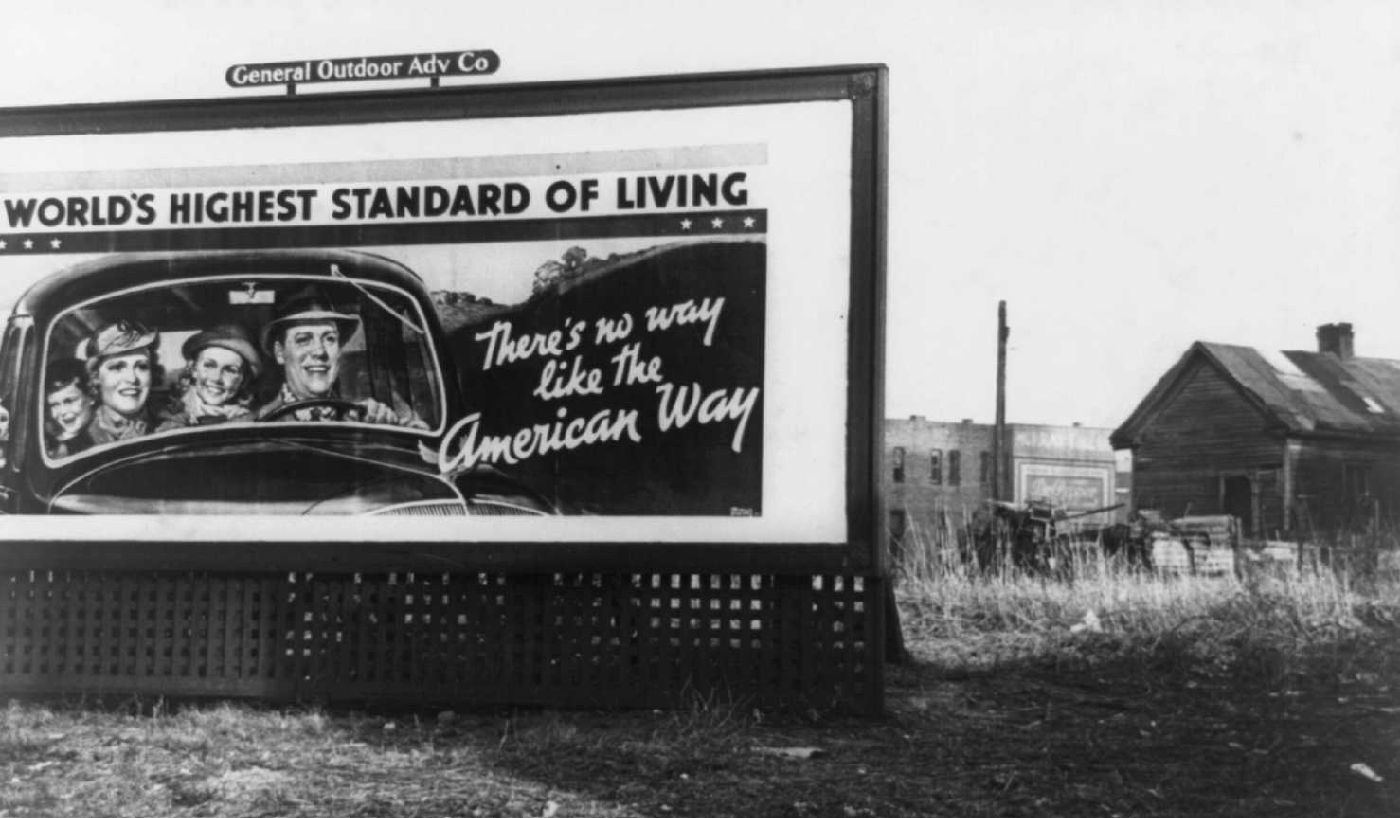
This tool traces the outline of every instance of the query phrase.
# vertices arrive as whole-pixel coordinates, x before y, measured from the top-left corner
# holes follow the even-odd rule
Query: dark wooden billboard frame
[[[883,315],[886,254],[887,71],[879,64],[539,83],[446,86],[431,89],[52,106],[0,109],[0,137],[124,134],[544,116],[741,106],[830,100],[851,102],[851,202],[845,481],[847,531],[844,543],[424,542],[209,542],[52,540],[0,543],[0,691],[102,690],[330,698],[445,699],[576,704],[663,704],[705,680],[759,700],[878,710],[882,697],[881,653],[888,600],[878,493],[883,384]],[[520,654],[539,666],[529,680],[496,673],[486,684],[453,686],[462,669],[447,659],[433,682],[417,662],[397,680],[367,682],[333,646],[346,640],[344,629],[312,646],[307,621],[351,622],[366,604],[387,617],[428,597],[403,591],[417,583],[452,588],[457,622],[494,622],[502,651],[533,643]],[[575,666],[584,675],[598,670],[597,656],[578,645],[647,642],[606,677],[572,687],[540,671]],[[442,612],[421,615],[426,624],[404,639],[446,641]],[[572,649],[549,647],[550,618],[575,625]],[[136,634],[110,650],[90,632],[105,625]],[[724,630],[741,621],[761,622],[768,643]],[[220,628],[225,635],[183,644],[177,635]],[[604,628],[594,614],[599,606],[617,608]],[[719,672],[743,666],[763,669],[756,677]],[[574,599],[569,611],[548,613],[560,598]],[[172,654],[184,658],[187,674],[173,673]],[[738,609],[764,612],[752,620],[733,618]],[[386,653],[369,664],[393,665]],[[608,690],[631,698],[614,703]]]

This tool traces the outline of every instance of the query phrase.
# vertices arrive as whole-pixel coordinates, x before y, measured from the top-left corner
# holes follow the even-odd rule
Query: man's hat
[[[118,320],[89,336],[79,343],[76,350],[76,356],[89,364],[94,364],[110,357],[149,349],[154,347],[158,339],[158,334],[136,321]]]
[[[191,336],[182,344],[181,351],[187,361],[194,362],[199,352],[205,348],[216,347],[234,352],[243,358],[248,369],[249,380],[257,379],[262,371],[262,360],[243,328],[237,325],[230,324],[219,326],[209,330],[199,332]]]
[[[299,324],[333,322],[342,336],[342,343],[351,336],[361,323],[357,315],[337,311],[332,301],[318,288],[313,285],[298,292],[279,305],[274,317],[262,330],[261,346],[269,355],[273,354],[273,342],[279,340],[284,327]]]

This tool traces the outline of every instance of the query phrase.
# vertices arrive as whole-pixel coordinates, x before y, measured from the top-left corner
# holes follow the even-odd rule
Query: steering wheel
[[[365,408],[357,404],[343,399],[330,397],[319,397],[306,399],[290,402],[278,407],[262,417],[258,418],[258,422],[265,422],[274,421],[301,409],[326,406],[336,409],[337,413],[336,420],[342,420],[352,415],[362,413]]]

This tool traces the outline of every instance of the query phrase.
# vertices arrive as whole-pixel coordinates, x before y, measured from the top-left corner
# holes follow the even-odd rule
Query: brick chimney
[[[1351,359],[1354,355],[1354,335],[1352,323],[1337,323],[1320,325],[1317,329],[1318,351],[1324,353],[1331,353],[1343,360]]]

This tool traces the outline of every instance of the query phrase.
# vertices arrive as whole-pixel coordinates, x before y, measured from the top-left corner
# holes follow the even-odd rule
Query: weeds
[[[897,555],[896,569],[903,598],[914,610],[915,618],[953,635],[961,630],[1042,632],[1083,616],[1089,610],[1122,632],[1160,633],[1192,618],[1243,619],[1301,628],[1348,627],[1358,624],[1358,610],[1377,621],[1388,620],[1387,600],[1400,604],[1400,578],[1377,570],[1376,541],[1363,548],[1353,541],[1345,550],[1305,546],[1298,565],[1280,568],[1241,562],[1239,575],[1166,575],[1106,554],[1095,543],[1064,552],[1054,576],[1023,570],[1004,560],[990,566],[978,566],[963,557],[966,532],[940,529],[925,531],[912,524]],[[1382,542],[1400,548],[1399,535]]]
[[[1002,671],[1014,663],[1047,663],[1059,672],[1088,671],[1112,662],[1128,667],[1146,690],[1166,685],[1223,685],[1284,696],[1306,678],[1315,682],[1381,662],[1379,643],[1393,639],[1400,620],[1400,578],[1363,569],[1376,563],[1373,559],[1311,559],[1285,570],[1242,562],[1240,573],[1217,576],[1161,574],[1105,556],[1097,548],[1073,552],[1057,579],[1021,570],[1005,562],[985,569],[960,560],[954,538],[929,539],[915,529],[901,554],[899,602],[909,639],[929,647],[949,674]]]
[[[746,699],[736,697],[731,693],[716,690],[700,691],[687,687],[683,694],[687,705],[673,711],[668,731],[672,735],[688,736],[699,739],[710,739],[729,735],[748,726],[752,718],[753,710]]]
[[[150,697],[110,702],[111,707],[11,702],[0,714],[0,815],[380,816],[477,815],[631,818],[640,815],[875,815],[886,816],[1048,814],[1258,815],[1397,814],[1400,735],[1386,714],[1400,713],[1391,680],[1400,679],[1400,590],[1396,579],[1326,564],[1283,573],[1250,570],[1237,577],[1161,576],[1086,552],[1076,554],[1063,580],[1017,571],[1005,564],[978,572],[924,544],[901,569],[899,603],[909,645],[920,661],[888,670],[888,720],[793,719],[723,692],[692,691],[683,706],[667,712],[592,713],[516,710],[424,718],[222,704],[189,707]],[[1368,765],[1383,782],[1358,777],[1357,763]]]

